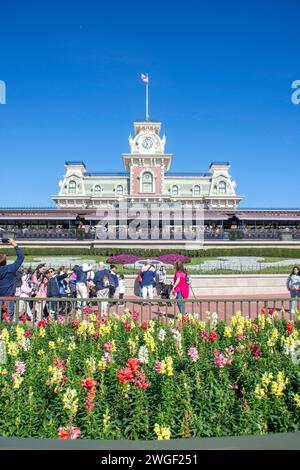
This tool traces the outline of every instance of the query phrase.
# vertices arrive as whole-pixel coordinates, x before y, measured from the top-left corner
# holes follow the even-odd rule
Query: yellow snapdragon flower
[[[164,426],[160,426],[160,425],[156,423],[154,427],[154,431],[157,437],[157,440],[169,440],[171,436],[171,432],[169,427]]]

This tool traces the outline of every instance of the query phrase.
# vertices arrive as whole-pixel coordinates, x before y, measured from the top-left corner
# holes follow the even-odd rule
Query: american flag
[[[148,75],[142,74],[141,75],[141,79],[144,83],[148,84],[149,80]]]

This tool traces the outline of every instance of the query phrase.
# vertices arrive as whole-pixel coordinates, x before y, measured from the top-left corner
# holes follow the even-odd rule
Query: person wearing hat
[[[87,281],[88,272],[92,270],[92,265],[86,264],[88,263],[83,263],[82,266],[78,266],[75,270],[76,278],[76,295],[78,299],[86,299],[88,298],[88,294]],[[78,302],[78,308],[86,306],[86,302]]]

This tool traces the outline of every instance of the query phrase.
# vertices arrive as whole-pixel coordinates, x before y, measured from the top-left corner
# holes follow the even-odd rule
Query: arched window
[[[220,181],[218,186],[218,190],[219,194],[226,194],[226,182],[224,181]]]
[[[195,185],[193,191],[194,196],[200,196],[201,190],[199,185]]]
[[[68,191],[70,193],[76,193],[76,181],[72,180],[69,182],[69,186]]]
[[[123,195],[124,191],[124,189],[122,185],[118,185],[116,188],[116,195],[121,196]]]
[[[101,187],[100,185],[96,185],[94,188],[94,195],[96,196],[100,196],[101,194]]]
[[[173,185],[171,188],[171,195],[174,196],[178,196],[179,192],[179,187],[177,185]]]
[[[144,172],[142,176],[142,192],[145,193],[150,193],[154,192],[153,185],[153,177],[152,173],[148,172]]]

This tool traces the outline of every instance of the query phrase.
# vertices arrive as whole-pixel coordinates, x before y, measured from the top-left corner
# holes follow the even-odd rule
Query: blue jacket
[[[104,269],[96,272],[94,277],[93,282],[95,284],[96,288],[97,291],[102,290],[109,287],[110,286],[104,285],[104,278],[106,277],[109,282],[110,276],[110,272],[106,269]]]
[[[58,275],[54,276],[49,279],[47,286],[47,297],[50,298],[57,298],[66,296],[61,294],[59,288],[63,285],[62,281],[69,275],[65,273],[66,274]]]
[[[17,272],[24,260],[24,254],[22,248],[16,247],[17,258],[15,262],[4,266],[0,266],[0,296],[14,296],[16,287],[17,279]]]
[[[109,276],[110,287],[111,286],[112,286],[116,288],[118,287],[119,283],[118,276],[117,274],[112,272],[113,271],[110,271]]]
[[[141,272],[142,282],[142,287],[147,286],[154,285],[156,282],[156,273],[155,268],[154,270],[152,266],[151,268]]]
[[[78,283],[82,283],[87,284],[87,275],[88,271],[83,271],[82,267],[78,267],[75,271],[76,277],[76,282]]]

